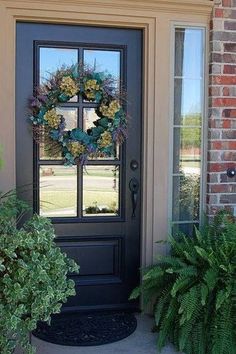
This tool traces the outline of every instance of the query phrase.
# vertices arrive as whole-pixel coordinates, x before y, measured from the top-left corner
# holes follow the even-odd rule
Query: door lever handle
[[[136,216],[135,212],[136,212],[137,203],[139,187],[139,183],[137,179],[136,178],[132,178],[129,183],[129,188],[131,193],[132,211],[132,218],[135,218]]]

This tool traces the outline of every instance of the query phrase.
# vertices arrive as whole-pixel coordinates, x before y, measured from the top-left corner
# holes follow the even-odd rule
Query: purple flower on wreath
[[[30,105],[32,108],[36,108],[40,109],[42,106],[43,105],[45,104],[47,100],[47,96],[45,95],[39,95],[37,96],[33,96],[29,98]]]
[[[87,154],[92,154],[96,152],[96,147],[95,146],[90,144],[90,145],[87,146]]]
[[[112,133],[112,137],[114,142],[121,143],[127,138],[127,129],[123,126],[119,126],[119,127],[115,129]]]
[[[77,160],[78,159],[80,164],[83,165],[85,165],[87,161],[88,157],[88,153],[83,153],[85,154],[81,154],[79,157],[74,160]]]
[[[58,127],[58,129],[61,135],[63,135],[65,132],[66,122],[65,124],[65,119],[62,115],[61,117],[61,121]]]

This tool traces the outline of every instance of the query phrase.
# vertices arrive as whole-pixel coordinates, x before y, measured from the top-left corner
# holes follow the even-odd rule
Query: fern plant
[[[0,354],[12,354],[17,344],[18,344],[24,349],[24,353],[30,354],[34,353],[34,348],[30,345],[29,338],[29,333],[35,329],[39,320],[44,321],[49,321],[51,314],[60,312],[62,303],[66,302],[68,297],[75,294],[74,281],[67,279],[67,272],[79,272],[79,267],[75,262],[67,258],[56,245],[54,241],[55,236],[53,227],[48,219],[35,215],[33,216],[19,228],[16,227],[18,221],[29,208],[24,202],[18,200],[14,192],[9,192],[4,195],[0,195],[0,314]]]
[[[133,290],[130,298],[134,299],[142,295],[145,302],[155,303],[153,307],[156,327],[159,333],[158,338],[158,346],[160,350],[169,342],[173,343],[177,350],[190,354],[236,354],[236,225],[234,219],[225,212],[218,214],[215,218],[213,224],[206,226],[200,231],[196,229],[193,238],[182,234],[175,237],[170,237],[168,241],[171,249],[169,256],[159,257],[158,263],[145,269],[143,273],[143,280],[141,286]]]

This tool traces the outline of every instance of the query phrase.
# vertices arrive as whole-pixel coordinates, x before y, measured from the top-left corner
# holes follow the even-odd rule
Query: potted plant
[[[158,346],[160,350],[169,342],[173,343],[177,350],[190,354],[236,354],[236,332],[235,328],[236,320],[236,225],[233,217],[223,210],[215,218],[213,224],[206,226],[200,231],[196,229],[193,237],[181,234],[176,237],[170,237],[168,241],[170,248],[170,255],[158,258],[158,263],[147,268],[143,272],[141,286],[135,289],[131,295],[132,300],[142,294],[145,302],[154,301],[153,310],[158,337]]]
[[[17,222],[28,209],[28,206],[23,202],[17,199],[15,193],[8,193],[0,198],[0,314],[0,350],[1,354],[12,354],[17,344],[21,346],[27,354],[35,352],[29,341],[29,333],[36,328],[38,321],[49,321],[51,314],[60,312],[61,307],[68,297],[75,294],[74,286],[74,282],[66,277],[68,272],[78,272],[79,268],[75,262],[67,258],[56,245],[54,241],[54,231],[52,225],[48,219],[37,215],[34,215],[19,228],[17,228]]]

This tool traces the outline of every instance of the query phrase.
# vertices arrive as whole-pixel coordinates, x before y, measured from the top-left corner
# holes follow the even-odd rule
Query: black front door
[[[141,145],[141,80],[142,32],[138,30],[62,25],[17,23],[16,76],[16,163],[17,187],[28,186],[24,197],[31,202],[35,212],[51,218],[55,228],[57,244],[71,257],[77,261],[81,268],[80,275],[71,275],[76,284],[77,295],[69,299],[65,309],[110,308],[125,308],[136,307],[136,304],[128,302],[128,298],[132,288],[138,284],[140,260],[140,216],[141,194],[140,187]],[[33,142],[27,120],[28,112],[27,105],[28,99],[32,94],[34,86],[44,82],[48,75],[63,65],[70,65],[83,62],[99,71],[106,71],[116,77],[127,92],[127,113],[129,117],[128,141],[119,149],[113,158],[90,159],[85,166],[65,167],[59,155],[49,156],[43,145],[39,146]],[[60,110],[66,119],[67,126],[71,129],[77,127],[89,128],[96,118],[95,103],[83,101],[82,97],[75,97],[70,102],[60,106]],[[137,195],[133,195],[129,187],[133,187]],[[138,204],[134,210],[136,198]]]

